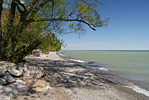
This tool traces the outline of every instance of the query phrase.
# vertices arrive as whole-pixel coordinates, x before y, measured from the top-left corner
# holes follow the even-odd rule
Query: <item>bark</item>
[[[32,50],[36,49],[42,42],[38,40],[34,42],[27,47],[25,46],[20,47],[22,48],[17,49],[16,47],[18,40],[16,39],[20,38],[21,35],[20,35],[30,22],[27,22],[26,20],[29,13],[31,13],[32,10],[30,9],[33,9],[37,11],[39,10],[39,6],[44,6],[42,3],[40,4],[39,5],[37,8],[35,6],[35,9],[33,8],[34,6],[39,0],[32,0],[28,7],[27,8],[22,4],[21,4],[19,0],[12,0],[11,5],[11,7],[9,11],[8,23],[7,28],[7,32],[5,33],[6,37],[2,37],[4,38],[3,42],[2,39],[1,38],[2,34],[0,34],[0,42],[1,44],[1,40],[3,43],[3,47],[0,48],[0,58],[1,60],[5,60],[14,62],[18,62],[22,61],[25,56],[32,52]],[[15,14],[16,8],[19,9],[21,16],[20,15],[20,20],[19,24],[18,24],[16,29],[15,30],[14,24]],[[24,11],[21,11],[18,5],[21,5],[24,9]],[[2,8],[2,4],[4,2],[0,1],[0,7]],[[1,9],[0,10],[0,14],[2,11],[2,9]],[[44,0],[46,1],[48,0]],[[2,52],[3,50],[3,54]],[[15,50],[16,49],[18,50]]]
[[[3,0],[0,0],[0,43],[2,40],[2,35],[1,22],[1,17],[3,8],[2,3],[3,5]]]
[[[28,46],[25,46],[25,45],[20,48],[21,49],[16,50],[12,56],[10,57],[13,62],[18,63],[24,60],[22,59],[29,54],[35,49],[37,49],[38,46],[42,44],[43,43],[39,40],[38,40],[34,42]]]
[[[1,21],[1,17],[3,8],[2,3],[3,5],[3,0],[0,0],[0,55],[3,55],[2,54],[2,34]],[[1,56],[0,57],[1,59]]]
[[[12,0],[10,11],[9,17],[8,22],[9,20],[8,25],[8,34],[10,34],[11,38],[11,44],[10,48],[11,52],[10,53],[14,52],[16,44],[16,39],[14,27],[14,22],[13,24],[15,17],[15,13],[17,5],[17,3],[16,5],[17,0]]]

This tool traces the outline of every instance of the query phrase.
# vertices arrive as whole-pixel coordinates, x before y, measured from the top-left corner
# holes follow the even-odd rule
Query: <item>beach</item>
[[[108,79],[95,74],[89,69],[77,64],[77,63],[61,58],[57,53],[58,52],[50,52],[50,53],[49,57],[35,57],[29,58],[31,57],[26,58],[26,59],[28,63],[27,64],[36,66],[41,67],[44,69],[45,75],[40,79],[37,80],[35,84],[38,82],[39,86],[33,84],[33,85],[31,89],[28,94],[24,95],[18,95],[12,98],[12,100],[149,100],[149,99],[146,95],[140,94],[136,92],[131,89],[123,87],[121,85],[114,83]],[[41,83],[42,84],[44,85],[40,87]]]

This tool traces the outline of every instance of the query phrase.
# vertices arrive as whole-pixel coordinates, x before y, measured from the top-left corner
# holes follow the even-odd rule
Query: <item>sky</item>
[[[149,0],[99,0],[104,4],[108,6],[108,7],[101,5],[98,8],[100,15],[101,13],[101,18],[104,19],[110,17],[110,19],[108,23],[108,26],[100,28],[99,29],[98,27],[96,31],[91,30],[89,27],[85,27],[86,31],[86,32],[85,36],[81,36],[80,39],[77,34],[67,34],[60,37],[60,38],[64,40],[64,44],[67,44],[67,46],[62,48],[62,50],[149,50]]]

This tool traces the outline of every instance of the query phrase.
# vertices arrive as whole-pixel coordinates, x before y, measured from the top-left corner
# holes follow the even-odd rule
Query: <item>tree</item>
[[[26,44],[26,42],[24,38],[26,36],[27,38],[25,39],[29,39],[28,31],[30,26],[35,26],[38,28],[42,29],[40,33],[42,34],[43,31],[49,31],[47,30],[54,32],[61,33],[64,31],[63,26],[66,22],[69,22],[69,28],[75,32],[81,31],[84,30],[83,25],[84,23],[92,29],[95,30],[96,27],[101,27],[105,25],[106,25],[106,20],[101,20],[100,15],[98,12],[97,8],[97,4],[101,3],[97,0],[92,1],[88,0],[70,0],[72,1],[64,0],[24,0],[24,2],[21,0],[0,0],[0,59],[3,60],[13,61],[13,62],[17,63],[19,62],[34,49],[39,48],[37,47],[43,43],[39,37],[42,35],[38,34],[37,35],[33,34],[34,37],[30,40],[31,42]],[[3,11],[8,11],[7,21],[5,23],[5,27],[2,27],[4,18],[2,18]],[[33,27],[35,28],[30,30],[32,30],[37,31],[35,27]]]
[[[46,33],[42,35],[42,44],[38,47],[41,51],[42,49],[42,52],[47,53],[49,53],[49,51],[56,51],[61,50],[61,46],[63,45],[63,41],[57,38],[57,37],[54,33],[50,32],[46,32]]]

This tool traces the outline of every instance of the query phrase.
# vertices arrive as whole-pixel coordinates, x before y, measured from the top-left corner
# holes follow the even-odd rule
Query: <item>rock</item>
[[[8,71],[8,65],[4,64],[6,65],[0,66],[0,76],[4,76],[6,74],[4,73]]]
[[[6,80],[2,78],[0,78],[0,85],[4,85],[7,84]]]
[[[44,67],[44,64],[38,64],[37,67]]]
[[[50,57],[46,54],[44,54],[45,57]]]
[[[22,76],[23,74],[23,70],[21,66],[19,67],[20,66],[13,63],[9,63],[8,67],[9,65],[8,70],[8,71],[11,75],[16,76]]]
[[[18,67],[19,66],[14,63],[7,63],[8,67],[8,71],[11,70],[18,68]]]
[[[51,88],[49,84],[50,83],[48,83],[44,80],[38,80],[38,82],[37,80],[33,86],[32,85],[32,90],[33,90],[37,92],[47,91],[47,90]]]
[[[4,78],[8,84],[9,83],[15,82],[15,79],[7,72],[4,77]]]
[[[9,70],[9,72],[11,75],[18,76],[22,76],[23,75],[23,71],[18,70],[14,69],[13,70]]]
[[[27,88],[26,83],[21,80],[17,79],[16,82],[6,86],[1,86],[0,84],[0,100],[15,100],[17,99],[12,99],[12,97],[16,97],[18,95],[24,95],[26,92]],[[21,98],[20,100],[22,100]]]
[[[20,67],[24,67],[24,64],[23,63],[19,63],[18,66]]]
[[[43,52],[39,49],[36,49],[36,52],[37,50],[40,54],[41,53]]]
[[[6,61],[0,61],[0,66],[5,65]]]
[[[44,74],[44,70],[42,68],[34,66],[31,66],[25,65],[23,71],[23,77],[26,78],[41,78]]]
[[[46,54],[42,54],[42,57],[48,57],[50,56]]]
[[[40,57],[42,55],[39,55],[43,52],[39,49],[35,49],[37,50],[33,50],[32,53],[35,57]]]

